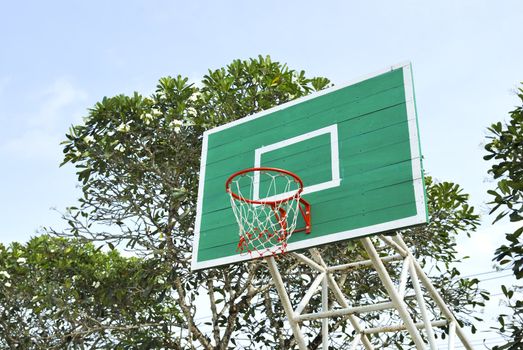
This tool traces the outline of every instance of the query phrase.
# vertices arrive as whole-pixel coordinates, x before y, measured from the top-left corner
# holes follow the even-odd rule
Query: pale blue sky
[[[58,168],[61,158],[60,142],[71,123],[79,123],[88,108],[103,97],[136,91],[147,94],[153,91],[158,78],[167,75],[186,75],[196,82],[210,68],[218,68],[237,58],[245,58],[268,54],[296,69],[303,69],[310,75],[323,75],[338,84],[408,59],[413,64],[421,137],[426,170],[438,179],[458,182],[473,196],[471,201],[485,212],[486,190],[491,187],[486,174],[487,164],[482,160],[485,129],[493,122],[504,119],[518,101],[512,92],[523,79],[523,46],[521,40],[522,1],[300,1],[91,1],[4,1],[0,6],[0,225],[0,242],[26,241],[39,226],[60,225],[59,215],[48,208],[55,207],[60,210],[73,203],[78,194],[73,167]],[[487,251],[496,245],[496,240],[468,240],[466,245]],[[490,264],[488,254],[482,253],[483,269]]]
[[[423,150],[426,158],[426,169],[435,177],[458,182],[474,195],[473,200],[478,206],[485,201],[485,164],[481,159],[484,130],[492,122],[505,117],[508,110],[517,102],[511,91],[523,77],[523,48],[520,41],[518,24],[523,14],[523,3],[519,1],[441,1],[429,4],[412,1],[380,2],[316,1],[265,1],[258,4],[242,1],[204,1],[189,3],[174,1],[21,1],[4,3],[0,8],[0,161],[2,168],[0,186],[1,241],[24,240],[40,225],[56,224],[59,220],[49,207],[64,208],[76,199],[75,181],[71,167],[57,169],[61,154],[59,143],[70,124],[80,121],[86,110],[104,96],[137,91],[147,94],[154,89],[157,80],[160,76],[182,74],[196,81],[210,68],[220,67],[235,59],[267,54],[297,69],[304,69],[311,75],[324,75],[340,83],[408,59],[413,62]]]

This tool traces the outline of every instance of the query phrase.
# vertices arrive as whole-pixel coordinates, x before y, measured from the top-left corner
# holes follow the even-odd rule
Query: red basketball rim
[[[226,190],[232,197],[240,201],[243,201],[250,204],[256,204],[271,205],[285,202],[293,199],[300,195],[303,190],[303,183],[299,176],[287,170],[277,168],[267,167],[254,167],[241,170],[232,174],[227,180],[225,184]],[[249,199],[241,197],[230,189],[230,184],[233,179],[246,173],[253,172],[257,171],[266,171],[279,172],[293,177],[300,186],[300,188],[294,194],[289,197],[277,200],[272,201],[260,200]]]

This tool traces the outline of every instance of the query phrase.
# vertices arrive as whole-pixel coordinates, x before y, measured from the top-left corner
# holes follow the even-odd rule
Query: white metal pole
[[[367,335],[361,333],[365,330],[360,326],[358,319],[352,314],[348,314],[348,319],[352,326],[358,334],[362,334],[361,340],[366,350],[373,350],[374,348]],[[340,305],[344,308],[349,308],[349,305],[344,296],[341,290],[335,280],[330,273],[326,275],[328,280],[330,287],[333,292],[336,299]],[[334,313],[334,310],[330,311]]]
[[[294,253],[291,252],[290,254],[305,264],[310,266],[312,268],[320,272],[325,272],[325,268],[324,268],[312,260],[302,254]]]
[[[311,298],[317,290],[319,286],[323,281],[325,276],[325,273],[320,273],[316,278],[309,288],[308,290],[296,308],[295,313],[296,316],[300,315],[307,305]]]
[[[353,341],[351,345],[350,350],[356,350],[357,345],[360,343],[362,335],[361,336],[361,332],[360,334],[357,334],[353,340]]]
[[[267,258],[268,267],[280,298],[283,307],[294,335],[297,344],[300,350],[308,350],[302,333],[299,325],[294,318],[294,314],[290,300],[284,286],[283,281],[276,264],[273,256]]]
[[[350,307],[344,296],[339,286],[336,282],[334,278],[331,274],[327,273],[326,276],[328,283],[340,305],[345,308]],[[328,268],[321,255],[318,249],[314,248],[310,249],[310,251],[314,258],[316,258],[322,267],[326,272]],[[346,317],[348,317],[349,321],[358,334],[364,332],[357,319],[354,315],[350,314]],[[362,334],[362,341],[365,349],[369,350],[373,350],[374,347],[367,336],[368,335]]]
[[[344,316],[356,314],[366,313],[375,311],[379,311],[387,309],[395,309],[395,304],[391,302],[382,302],[384,303],[379,303],[338,309],[332,310],[325,312],[314,313],[295,315],[296,320],[300,322],[307,320],[311,320]]]
[[[406,257],[410,252],[410,251],[406,246],[402,246],[396,242],[388,236],[379,235],[378,237],[385,243],[395,249],[398,253],[404,257]]]
[[[328,282],[327,275],[328,275],[327,271],[328,266],[325,263],[322,258],[319,250],[315,248],[311,248],[310,252],[314,260],[323,268],[325,272],[324,276],[322,280],[322,294],[321,292],[322,300],[322,313],[329,313],[328,298]],[[322,350],[328,350],[328,337],[329,333],[328,324],[329,318],[324,318],[321,320],[322,328]]]
[[[409,256],[406,261],[408,258],[409,262],[411,278],[416,296],[417,300],[421,313],[427,334],[431,350],[437,350],[436,341],[435,342],[434,332],[431,324],[423,295],[413,263]]]
[[[325,275],[322,282],[322,311],[324,312],[328,312],[329,308],[328,301],[328,281]],[[329,332],[328,323],[329,319],[328,318],[324,318],[323,320],[322,318],[322,350],[328,350],[329,338],[328,340]]]
[[[449,336],[448,349],[450,350],[454,350],[455,348],[455,344],[456,326],[456,322],[450,322],[449,325]]]
[[[329,266],[328,269],[329,272],[334,272],[344,270],[353,270],[363,268],[368,266],[372,266],[372,262],[369,260],[362,260],[364,261],[360,261],[344,264],[332,266]],[[403,255],[398,254],[394,255],[385,257],[381,257],[381,260],[384,262],[399,261],[404,259]]]
[[[454,315],[438,292],[432,284],[432,283],[419,264],[414,258],[412,261],[416,270],[418,276],[424,286],[427,290],[430,295],[436,303],[449,322],[455,322],[455,327],[456,333],[464,347],[468,350],[474,350],[470,342],[465,334],[463,330],[459,325]],[[401,235],[397,234],[393,239],[412,255],[408,249],[406,244],[402,239]]]
[[[407,278],[408,280],[408,272],[409,270],[411,257],[407,256],[404,260],[401,273],[400,276],[400,280],[398,290],[399,295],[404,298],[405,297]]]
[[[403,300],[398,293],[384,265],[380,259],[376,250],[371,240],[367,237],[360,240],[373,263],[375,269],[378,273],[379,277],[396,307],[400,316],[403,321],[415,344],[418,349],[424,349],[426,345],[423,341],[419,332],[416,327],[414,322],[411,317]]]
[[[397,325],[383,326],[381,327],[367,328],[362,332],[365,334],[371,334],[389,332],[396,332],[404,330],[408,330],[405,324],[395,324]],[[448,324],[448,322],[445,318],[441,320],[437,320],[431,322],[432,327],[442,327]],[[418,329],[423,329],[426,325],[422,322],[418,322],[413,325]]]

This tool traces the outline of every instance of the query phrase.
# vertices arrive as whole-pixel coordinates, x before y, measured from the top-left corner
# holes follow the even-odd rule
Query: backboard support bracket
[[[311,206],[309,202],[302,198],[300,198],[299,204],[299,208],[298,208],[304,221],[304,227],[300,228],[294,230],[294,233],[299,232],[305,232],[306,234],[310,234],[311,232]]]
[[[417,349],[437,349],[434,328],[445,327],[449,328],[448,349],[454,349],[457,338],[465,349],[474,349],[452,312],[421,267],[399,233],[393,236],[377,235],[378,240],[374,241],[367,237],[359,239],[370,259],[333,266],[326,266],[319,250],[315,248],[310,249],[311,259],[303,254],[292,252],[288,254],[317,273],[316,278],[311,283],[300,302],[293,308],[274,257],[266,258],[267,264],[299,350],[308,349],[305,335],[301,328],[303,322],[321,319],[322,349],[329,349],[329,321],[343,317],[348,320],[355,332],[350,349],[362,349],[370,350],[375,348],[371,343],[369,335],[380,333],[407,331]],[[386,293],[388,299],[370,304],[355,305],[341,290],[346,277],[335,279],[334,274],[363,268],[372,269],[377,273]],[[362,315],[387,309],[396,311],[402,323],[371,328],[366,327],[358,320]],[[311,299],[319,290],[321,294],[321,310],[313,313],[304,313]],[[402,269],[398,280],[394,283],[384,264],[401,263]],[[439,309],[440,318],[434,320],[429,314],[424,301],[429,297]],[[380,256],[377,250],[385,248],[394,250],[394,255]],[[412,304],[416,300],[416,308],[409,308],[406,303],[407,299]],[[331,307],[335,302],[339,306],[336,308]],[[409,288],[407,282],[409,277],[411,282]]]

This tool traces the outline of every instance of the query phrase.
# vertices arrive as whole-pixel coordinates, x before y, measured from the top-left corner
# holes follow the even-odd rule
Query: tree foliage
[[[493,198],[491,214],[497,212],[498,214],[494,222],[508,216],[511,222],[518,222],[523,221],[523,91],[520,87],[518,95],[521,104],[510,112],[510,120],[505,124],[499,122],[491,125],[489,129],[489,142],[485,147],[487,154],[483,159],[494,161],[489,172],[497,182],[495,189],[487,191]],[[502,333],[508,335],[508,343],[498,349],[517,349],[523,341],[523,302],[516,297],[520,288],[508,288],[503,285],[502,290],[508,301],[509,306],[514,310],[513,315],[500,315],[499,319]],[[517,280],[523,279],[523,241],[521,236],[523,232],[523,224],[514,231],[506,234],[507,243],[497,248],[495,259],[502,266],[510,266]]]
[[[233,331],[239,332],[252,325],[238,317],[240,312],[248,309],[253,297],[267,286],[253,289],[252,282],[260,264],[234,266],[230,269],[217,269],[196,273],[190,273],[190,258],[195,214],[202,133],[207,129],[308,94],[329,84],[325,78],[306,78],[304,72],[297,72],[265,57],[247,61],[235,61],[225,68],[209,71],[199,89],[182,76],[161,78],[154,94],[146,98],[138,94],[105,98],[94,106],[83,124],[72,127],[64,144],[64,162],[75,164],[84,195],[80,200],[80,206],[71,208],[68,218],[71,228],[69,234],[107,243],[112,247],[122,244],[142,252],[150,259],[169,266],[177,272],[165,282],[174,286],[188,329],[202,348],[212,347],[225,348],[230,342]],[[212,300],[212,333],[209,337],[195,322],[195,299],[206,288]],[[214,300],[214,293],[222,295]]]
[[[206,349],[250,348],[289,349],[295,346],[293,338],[285,324],[283,312],[265,266],[261,260],[191,273],[190,268],[202,135],[205,130],[272,107],[329,86],[327,78],[307,78],[304,72],[295,71],[282,64],[262,56],[244,61],[236,60],[226,67],[209,71],[198,87],[181,76],[161,78],[154,94],[148,98],[138,94],[105,98],[92,108],[82,124],[72,126],[64,143],[64,163],[74,164],[84,194],[77,207],[71,207],[66,215],[71,229],[54,234],[107,244],[111,248],[127,249],[144,258],[150,266],[159,266],[170,271],[165,277],[165,282],[183,320],[185,346]],[[456,256],[455,239],[458,233],[475,231],[479,219],[467,202],[468,197],[457,184],[428,181],[428,188],[431,225],[406,230],[404,234],[421,260],[434,268],[433,278],[464,324],[469,324],[473,306],[481,305],[484,296],[477,287],[477,280],[460,279],[458,270],[451,266],[460,259]],[[348,279],[344,276],[346,292],[358,300],[376,300],[384,295],[376,275],[360,272]],[[284,271],[291,298],[295,303],[312,278],[312,273],[288,258],[279,261]],[[350,242],[323,248],[322,254],[329,264],[361,258],[365,253],[358,243]],[[331,329],[338,329],[339,348],[345,348],[354,334],[347,332],[348,322],[340,319],[331,324]],[[319,348],[321,340],[317,324],[304,322],[311,348]],[[401,333],[388,338],[373,338],[373,342],[379,346],[409,344]],[[375,314],[364,320],[370,326],[381,320]],[[391,267],[391,274],[399,274],[400,267]],[[202,316],[202,304],[208,306]],[[156,341],[161,342],[163,338],[157,335]]]
[[[180,313],[164,281],[172,271],[161,265],[152,265],[150,261],[123,257],[115,250],[105,253],[88,243],[60,238],[53,238],[45,235],[31,239],[26,245],[14,243],[7,247],[0,244],[0,348],[23,349],[54,349],[75,348],[82,349],[87,345],[94,348],[156,347],[160,345],[176,348],[180,340],[173,337],[181,322]]]

